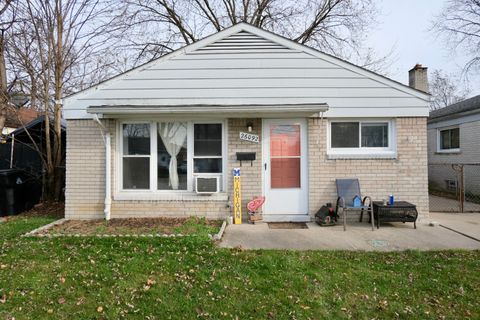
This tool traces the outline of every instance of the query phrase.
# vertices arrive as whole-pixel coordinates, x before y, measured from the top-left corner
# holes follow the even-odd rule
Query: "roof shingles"
[[[442,118],[463,113],[465,112],[477,110],[480,112],[480,95],[478,95],[473,97],[456,103],[443,108],[431,111],[429,115],[429,120],[439,120]]]

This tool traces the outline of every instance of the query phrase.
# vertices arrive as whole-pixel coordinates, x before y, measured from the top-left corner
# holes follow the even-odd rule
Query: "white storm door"
[[[263,134],[264,188],[266,200],[264,207],[264,215],[284,215],[284,219],[277,217],[281,220],[292,220],[287,217],[293,215],[308,215],[308,186],[307,163],[307,140],[306,119],[265,119],[263,123]]]

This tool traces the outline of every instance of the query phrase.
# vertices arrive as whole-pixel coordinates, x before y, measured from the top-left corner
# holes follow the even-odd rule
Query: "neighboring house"
[[[335,178],[359,177],[363,193],[381,201],[393,193],[397,199],[414,202],[421,213],[428,214],[427,155],[426,122],[428,114],[429,95],[329,55],[244,23],[240,23],[172,53],[64,99],[64,114],[67,126],[66,219],[138,217],[199,215],[214,218],[222,218],[230,214],[233,194],[233,168],[241,168],[243,207],[254,196],[267,196],[263,211],[265,220],[309,220],[322,205],[336,200]],[[196,177],[218,179],[219,192],[211,195],[196,194]],[[412,84],[426,89],[426,68],[417,66],[410,71]],[[237,161],[237,152],[256,153],[254,161]],[[199,181],[200,189],[215,188],[217,184],[206,179]],[[253,134],[250,138],[259,142],[240,139],[241,132]]]
[[[38,111],[28,108],[24,107],[20,107],[20,108],[14,111],[7,109],[7,114],[5,124],[5,126],[2,131],[2,135],[7,135],[11,133],[17,129],[21,127],[36,119],[39,115]]]
[[[437,110],[431,111],[428,120],[428,150],[429,172],[429,181],[432,188],[448,190],[455,190],[460,179],[456,173],[451,167],[451,164],[464,164],[465,190],[468,193],[480,194],[480,95],[468,99]]]

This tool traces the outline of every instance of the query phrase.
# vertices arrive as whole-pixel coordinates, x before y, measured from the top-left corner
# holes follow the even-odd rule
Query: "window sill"
[[[363,160],[392,160],[397,159],[397,154],[393,152],[388,152],[388,153],[366,154],[349,154],[347,153],[343,154],[337,153],[339,154],[327,154],[327,159],[330,160],[340,160],[344,159]]]
[[[445,155],[452,154],[460,154],[461,152],[461,150],[459,149],[447,149],[445,150],[438,150],[434,153],[439,154],[447,154]]]
[[[224,192],[208,195],[198,194],[194,192],[187,192],[165,193],[155,193],[146,191],[144,192],[126,192],[125,191],[116,193],[113,198],[116,201],[130,201],[128,200],[137,201],[203,201],[207,202],[216,201],[228,201],[228,194]]]

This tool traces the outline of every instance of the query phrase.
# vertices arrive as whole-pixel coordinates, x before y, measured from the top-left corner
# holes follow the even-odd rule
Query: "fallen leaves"
[[[147,279],[146,283],[143,288],[146,291],[148,291],[151,287],[152,286],[156,283],[156,281],[150,278],[148,279]]]

